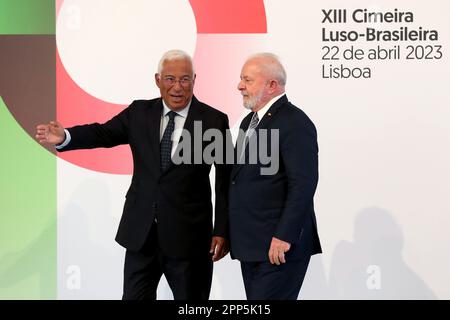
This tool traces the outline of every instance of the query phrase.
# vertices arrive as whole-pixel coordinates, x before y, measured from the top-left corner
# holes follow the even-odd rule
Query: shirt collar
[[[187,118],[188,113],[192,100],[193,99],[191,99],[186,106],[186,107],[179,111],[174,111],[177,115],[182,117]],[[166,104],[164,100],[165,99],[162,99],[163,107],[163,117],[167,115],[168,112],[172,111]]]
[[[284,91],[283,93],[277,96],[276,96],[269,101],[265,106],[258,111],[257,110],[258,118],[260,121],[266,113],[273,104],[280,98],[284,95],[285,95]]]

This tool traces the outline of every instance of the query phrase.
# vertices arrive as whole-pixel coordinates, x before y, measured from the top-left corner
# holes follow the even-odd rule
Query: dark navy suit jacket
[[[322,252],[318,234],[313,199],[318,180],[318,150],[316,129],[313,123],[303,111],[290,103],[285,94],[271,106],[257,126],[254,137],[261,140],[261,129],[279,129],[279,153],[270,157],[279,156],[279,171],[272,175],[261,175],[261,168],[266,166],[259,161],[255,164],[235,164],[232,169],[230,185],[229,202],[229,214],[231,249],[232,258],[247,262],[256,261],[267,261],[271,240],[275,237],[291,243],[291,248],[286,254],[286,260],[299,260],[307,256]],[[246,130],[250,124],[252,112],[241,122],[241,129]],[[270,151],[272,142],[270,131],[267,135]],[[247,157],[250,148],[246,148]]]

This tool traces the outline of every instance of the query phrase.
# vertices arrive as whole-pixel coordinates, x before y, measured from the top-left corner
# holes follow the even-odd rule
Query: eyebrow
[[[165,74],[167,75],[163,76],[163,78],[175,78],[175,79],[178,77],[174,77],[176,76],[169,74]],[[183,79],[187,78],[191,79],[193,77],[189,75],[183,75],[185,76],[181,76],[180,79]]]
[[[190,78],[193,76],[187,75],[184,75],[180,76],[180,78]],[[166,77],[171,77],[176,78],[176,76],[169,74],[163,76]]]

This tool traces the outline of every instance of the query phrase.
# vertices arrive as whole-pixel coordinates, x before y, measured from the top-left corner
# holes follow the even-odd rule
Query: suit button
[[[233,184],[231,185],[235,185],[236,183],[234,179],[231,183]]]
[[[152,203],[152,208],[156,209],[157,207],[157,203],[153,202],[155,203]]]

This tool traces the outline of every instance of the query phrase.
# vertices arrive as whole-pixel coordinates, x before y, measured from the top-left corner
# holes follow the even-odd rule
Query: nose
[[[182,86],[181,85],[180,80],[176,80],[173,86],[173,88],[177,91],[178,91],[182,90]]]
[[[237,89],[240,90],[240,91],[245,89],[244,81],[242,80],[240,80],[238,84]]]

